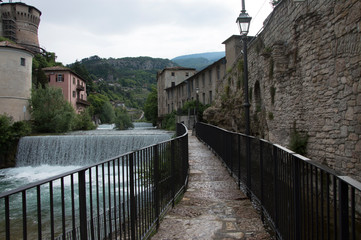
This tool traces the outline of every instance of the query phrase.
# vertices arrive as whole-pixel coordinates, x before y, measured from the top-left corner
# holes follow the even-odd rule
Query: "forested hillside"
[[[118,83],[125,87],[149,87],[149,85],[156,83],[156,75],[157,71],[161,70],[167,67],[171,67],[177,65],[171,61],[167,59],[154,58],[148,57],[139,57],[133,58],[129,57],[116,59],[112,58],[105,59],[97,56],[93,56],[81,60],[80,64],[84,65],[88,72],[93,75],[98,79],[102,79],[109,83]]]
[[[139,57],[133,58],[129,57],[116,59],[112,58],[107,59],[96,56],[91,56],[93,57],[86,58],[69,65],[72,69],[85,78],[86,78],[89,86],[89,93],[94,92],[100,93],[108,97],[112,101],[123,103],[128,107],[143,108],[144,103],[152,85],[156,84],[156,76],[157,72],[167,67],[177,66],[171,60],[165,59],[146,57]]]

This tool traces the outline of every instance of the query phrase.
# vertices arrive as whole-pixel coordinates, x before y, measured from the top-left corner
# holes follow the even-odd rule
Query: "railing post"
[[[273,145],[273,157],[274,175],[274,200],[275,214],[274,218],[275,228],[278,229],[278,172],[277,147]]]
[[[340,228],[339,235],[339,239],[349,239],[349,223],[348,204],[348,187],[347,183],[346,183],[340,179],[338,179],[339,185],[338,193],[339,203],[339,220]]]
[[[263,141],[261,140],[259,140],[260,146],[260,150],[259,154],[260,160],[260,185],[261,197],[260,202],[261,200],[261,206],[265,206],[264,205],[264,172],[263,155]],[[263,207],[261,209],[261,219],[263,223],[264,221],[264,214]]]
[[[246,137],[246,149],[247,167],[247,195],[250,199],[252,195],[251,193],[252,191],[251,182],[251,161],[250,144],[250,137],[248,134]]]
[[[79,193],[79,208],[80,228],[80,239],[82,240],[86,240],[87,238],[87,217],[86,198],[86,189],[85,174],[85,170],[81,170],[83,171],[79,171],[78,175]]]
[[[170,158],[171,164],[171,168],[172,184],[171,189],[172,187],[172,207],[176,206],[175,205],[175,195],[176,189],[175,191],[176,185],[176,180],[175,167],[175,163],[176,159],[175,158],[175,141],[172,141],[170,142],[171,146],[171,160]]]
[[[293,177],[294,175],[293,181],[293,185],[294,205],[294,221],[295,225],[294,234],[294,239],[297,240],[301,239],[301,212],[301,202],[300,197],[301,187],[300,182],[301,184],[300,175],[300,160],[297,158],[293,156],[292,162],[294,163],[292,164],[293,170]]]
[[[160,212],[159,195],[159,155],[158,146],[160,145],[155,145],[154,148],[154,197],[156,221],[156,227],[158,230],[160,222],[159,219]]]
[[[6,196],[5,199],[5,220],[6,236],[6,240],[10,240],[10,211],[9,196]]]
[[[135,240],[136,238],[136,210],[137,212],[136,206],[135,193],[134,189],[135,185],[134,180],[134,167],[133,154],[135,153],[131,153],[130,155],[129,153],[129,176],[130,186],[130,190],[129,195],[130,193],[130,207],[131,227],[131,239]]]
[[[240,189],[241,183],[241,138],[240,134],[237,134],[237,152],[238,168],[238,186]]]

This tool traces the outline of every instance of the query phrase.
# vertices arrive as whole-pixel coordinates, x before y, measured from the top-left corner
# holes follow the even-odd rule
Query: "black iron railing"
[[[197,137],[207,144],[221,158],[232,174],[238,181],[240,188],[244,190],[260,208],[263,220],[267,220],[279,239],[361,239],[361,222],[360,215],[361,207],[360,203],[361,187],[360,183],[346,176],[341,176],[327,167],[310,160],[278,145],[252,137],[232,132],[213,126],[197,122],[196,131]],[[249,158],[247,158],[247,143],[250,147]]]
[[[85,167],[7,192],[0,194],[0,239],[120,239],[147,239],[150,235],[159,225],[159,221],[162,216],[185,190],[188,179],[188,134],[185,125],[178,124],[176,138],[110,159],[94,165]]]

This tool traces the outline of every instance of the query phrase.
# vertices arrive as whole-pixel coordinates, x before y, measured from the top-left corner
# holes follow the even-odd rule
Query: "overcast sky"
[[[222,42],[232,35],[239,34],[238,28],[235,22],[242,8],[241,0],[98,0],[22,0],[21,2],[34,6],[42,12],[39,30],[39,44],[48,51],[57,53],[57,61],[68,64],[90,56],[97,55],[102,58],[112,58],[146,56],[172,59],[173,58],[182,55],[215,51],[225,51]],[[272,10],[269,0],[245,0],[247,11],[252,18],[250,35],[255,35],[261,28],[264,20]]]

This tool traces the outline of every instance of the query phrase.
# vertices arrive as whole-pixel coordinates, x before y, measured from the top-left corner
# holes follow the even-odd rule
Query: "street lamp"
[[[243,104],[245,112],[245,131],[246,135],[250,135],[250,115],[249,111],[250,107],[248,91],[248,71],[247,48],[247,35],[249,31],[250,23],[252,18],[246,13],[245,6],[245,0],[242,0],[242,10],[239,16],[236,21],[237,25],[238,24],[243,43],[244,71],[244,104]],[[250,139],[248,136],[246,139],[246,158],[247,166],[247,186],[248,190],[247,193],[248,197],[251,197],[251,167],[250,144]]]
[[[247,49],[247,35],[249,31],[250,23],[250,22],[252,18],[246,13],[244,0],[242,0],[242,10],[239,16],[236,21],[239,27],[240,33],[242,37],[243,45],[244,68],[244,91],[245,99],[244,106],[245,110],[246,126],[245,125],[247,135],[250,135],[250,129],[249,110],[250,106],[248,94],[248,70]]]
[[[196,122],[198,122],[198,113],[199,99],[199,89],[197,86],[196,91]]]

